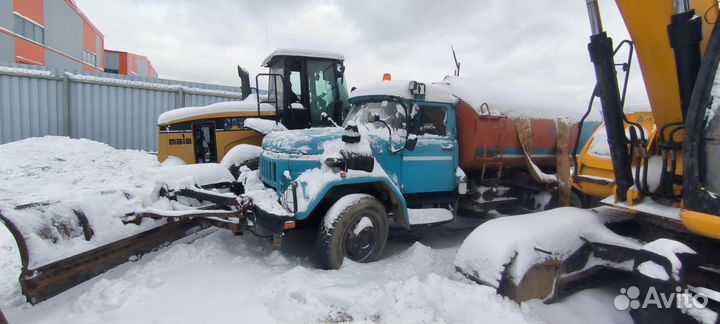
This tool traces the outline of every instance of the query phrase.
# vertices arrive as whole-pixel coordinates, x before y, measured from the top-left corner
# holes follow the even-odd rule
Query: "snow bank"
[[[105,144],[83,139],[47,136],[0,145],[0,156],[4,157],[0,164],[0,212],[20,228],[30,251],[29,268],[35,268],[95,248],[164,224],[162,220],[147,220],[138,225],[132,224],[124,225],[120,218],[128,214],[149,208],[169,210],[175,209],[166,198],[159,197],[160,188],[181,188],[220,181],[233,180],[228,171],[218,165],[204,165],[161,167],[155,156],[139,151],[115,149]],[[86,241],[75,211],[84,213],[94,233],[90,241]]]
[[[486,110],[481,112],[483,104],[487,104],[492,115],[505,115],[515,118],[520,117],[542,119],[552,119],[561,118],[573,121],[580,121],[587,108],[587,103],[565,97],[534,93],[525,89],[502,89],[482,81],[450,76],[446,76],[443,81],[435,84],[447,88],[451,93],[469,104],[480,114],[487,114]],[[601,121],[601,114],[599,108],[594,108],[587,120]]]
[[[199,322],[220,323],[252,322],[259,323],[337,323],[351,320],[358,323],[515,323],[574,322],[625,323],[632,321],[628,313],[614,310],[612,301],[619,290],[610,288],[605,292],[579,293],[586,297],[579,301],[573,296],[553,305],[535,304],[531,307],[521,306],[495,293],[494,289],[471,282],[455,272],[452,262],[460,241],[481,221],[464,218],[447,225],[416,230],[423,237],[418,243],[399,235],[388,241],[383,259],[373,263],[363,264],[348,262],[340,270],[328,271],[316,269],[313,251],[314,230],[298,230],[288,234],[282,252],[275,250],[263,240],[251,235],[233,236],[229,231],[209,229],[145,256],[137,262],[125,264],[38,305],[9,303],[8,299],[0,299],[0,306],[11,323],[195,323]],[[10,296],[9,292],[0,290],[0,296]],[[1,254],[0,264],[7,255]],[[17,270],[12,278],[17,282]],[[231,310],[242,308],[241,312]]]
[[[519,283],[528,269],[535,264],[551,259],[564,260],[584,244],[583,238],[593,242],[610,244],[638,249],[642,246],[639,242],[617,235],[603,225],[611,220],[596,211],[567,207],[537,213],[493,219],[481,225],[471,233],[460,248],[456,257],[455,265],[489,285],[497,288],[506,265],[515,259],[508,272],[515,284]],[[536,251],[535,248],[550,252],[550,255]]]
[[[181,120],[201,116],[212,114],[246,113],[258,113],[258,104],[255,96],[252,95],[242,101],[232,101],[220,102],[200,107],[187,107],[171,110],[163,113],[158,117],[157,124],[159,125],[163,125],[175,122]],[[260,112],[276,112],[275,107],[267,103],[260,103]]]

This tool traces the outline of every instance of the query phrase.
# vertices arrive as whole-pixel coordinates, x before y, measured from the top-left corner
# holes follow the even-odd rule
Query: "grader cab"
[[[230,150],[240,144],[259,146],[265,133],[279,129],[299,129],[329,125],[333,122],[341,123],[344,111],[348,108],[348,93],[344,77],[343,54],[303,50],[281,49],[273,52],[263,61],[262,66],[267,67],[269,72],[258,74],[255,79],[256,89],[250,89],[250,80],[248,72],[238,66],[239,75],[242,81],[243,101],[221,102],[201,107],[188,107],[171,110],[160,115],[158,119],[158,157],[161,162],[172,156],[181,160],[188,164],[220,162]],[[263,85],[268,90],[257,90]]]

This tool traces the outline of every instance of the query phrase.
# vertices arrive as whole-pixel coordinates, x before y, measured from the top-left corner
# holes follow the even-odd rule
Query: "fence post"
[[[70,104],[70,86],[69,77],[65,72],[63,75],[62,86],[63,90],[62,93],[63,97],[62,99],[63,119],[64,135],[70,137],[71,135],[71,127]]]
[[[178,93],[176,103],[176,108],[186,107],[185,106],[185,96],[184,91],[182,87],[179,87],[178,89]]]

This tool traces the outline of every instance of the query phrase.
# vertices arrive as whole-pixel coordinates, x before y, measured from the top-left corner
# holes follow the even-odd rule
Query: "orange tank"
[[[556,164],[556,149],[558,138],[557,123],[556,119],[522,118],[514,118],[504,115],[479,113],[465,101],[460,100],[456,109],[458,133],[460,167],[466,171],[496,170],[501,167],[505,169],[512,168],[525,168],[526,164],[522,147],[516,126],[518,121],[524,125],[529,125],[528,130],[529,139],[526,148],[533,162],[539,167],[554,169]],[[583,131],[579,144],[581,148],[600,122],[586,122],[583,127]],[[578,129],[578,122],[570,123],[569,142],[569,153],[573,150]]]

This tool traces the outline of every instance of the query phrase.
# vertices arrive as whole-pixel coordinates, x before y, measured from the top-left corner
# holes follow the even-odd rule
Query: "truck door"
[[[407,150],[402,151],[402,184],[401,189],[404,194],[418,194],[450,192],[454,192],[456,182],[455,177],[458,155],[458,147],[455,134],[454,114],[448,114],[448,107],[443,105],[421,104],[418,112],[419,116],[412,122],[419,122],[418,126],[412,128],[417,130],[418,141],[415,149],[411,151]]]

